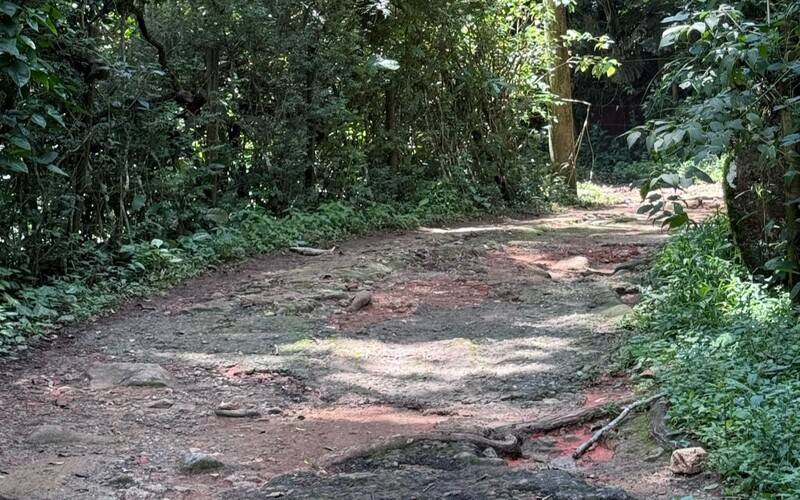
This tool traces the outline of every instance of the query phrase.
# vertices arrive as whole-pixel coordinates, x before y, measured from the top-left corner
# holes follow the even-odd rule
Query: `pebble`
[[[198,450],[191,450],[185,454],[181,463],[181,468],[184,472],[191,473],[199,473],[219,469],[224,467],[223,463],[214,457]]]
[[[174,404],[174,402],[168,399],[160,399],[148,405],[148,408],[155,409],[166,409],[171,408]]]

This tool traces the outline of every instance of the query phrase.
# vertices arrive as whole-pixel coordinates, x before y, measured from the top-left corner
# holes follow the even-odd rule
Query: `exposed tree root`
[[[510,456],[519,456],[521,452],[521,442],[516,436],[508,435],[502,440],[491,439],[475,433],[435,431],[413,435],[399,435],[385,438],[365,446],[357,446],[334,452],[322,457],[319,462],[319,466],[324,469],[348,462],[355,459],[367,457],[375,454],[397,449],[401,449],[418,442],[428,441],[449,442],[460,442],[471,443],[483,448],[493,448],[499,455]]]
[[[606,425],[594,433],[592,437],[577,448],[571,457],[576,460],[583,456],[589,448],[603,438],[603,436],[615,428],[633,411],[639,407],[649,404],[665,396],[665,393],[660,393],[645,399],[636,401],[625,407],[621,413],[614,419]]]
[[[568,427],[594,421],[609,415],[620,405],[627,405],[635,401],[631,398],[627,398],[605,405],[583,408],[577,411],[564,415],[533,421],[510,424],[492,429],[491,435],[497,436],[504,435],[511,435],[519,437],[529,434],[540,432],[547,432],[562,428]]]

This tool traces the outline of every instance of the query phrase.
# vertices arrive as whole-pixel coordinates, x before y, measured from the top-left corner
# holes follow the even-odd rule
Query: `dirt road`
[[[351,447],[366,446],[386,436],[459,431],[478,433],[495,426],[557,415],[626,398],[632,393],[631,381],[605,375],[609,356],[621,338],[616,323],[637,299],[637,267],[667,236],[635,214],[635,203],[597,211],[575,210],[549,217],[378,236],[344,243],[336,254],[309,258],[293,254],[265,256],[194,280],[149,301],[131,304],[113,315],[65,332],[47,348],[34,349],[22,360],[1,362],[0,498],[38,499],[107,498],[143,499],[266,498],[582,498],[670,497],[694,492],[709,483],[710,478],[679,479],[667,470],[668,457],[649,440],[643,418],[633,420],[616,436],[575,462],[568,455],[591,431],[593,423],[524,437],[521,458],[468,442],[414,441],[330,466],[329,457]],[[371,292],[372,304],[354,313],[347,310],[350,299],[361,290]]]

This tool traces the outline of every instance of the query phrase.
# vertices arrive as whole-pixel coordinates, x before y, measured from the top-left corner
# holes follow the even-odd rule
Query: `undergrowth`
[[[800,327],[787,294],[752,280],[739,260],[729,238],[729,226],[725,217],[717,216],[695,229],[687,230],[674,238],[660,254],[649,277],[649,285],[637,310],[634,322],[639,332],[626,347],[627,360],[635,369],[654,368],[659,385],[669,393],[671,425],[675,428],[692,434],[710,448],[712,464],[726,478],[733,493],[766,498],[800,496],[800,387]]]
[[[312,244],[334,241],[375,230],[412,228],[422,224],[450,222],[479,214],[513,210],[509,208],[496,208],[477,195],[466,197],[446,186],[434,185],[413,203],[372,203],[361,206],[340,202],[325,203],[313,211],[292,210],[284,217],[275,217],[261,207],[250,207],[221,214],[214,226],[172,239],[156,239],[128,244],[113,252],[97,245],[87,244],[81,255],[82,266],[71,273],[37,284],[23,271],[0,267],[0,354],[26,349],[29,343],[63,325],[89,317],[133,297],[143,296],[198,274],[220,263],[285,248],[300,241]],[[526,208],[544,212],[546,204],[532,203]]]

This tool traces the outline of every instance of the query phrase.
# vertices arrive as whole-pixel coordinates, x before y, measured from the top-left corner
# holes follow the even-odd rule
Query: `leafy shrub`
[[[673,426],[694,435],[711,449],[712,464],[728,479],[732,492],[757,497],[772,498],[777,495],[800,496],[800,441],[796,431],[800,421],[800,345],[797,341],[800,329],[787,295],[752,280],[741,263],[730,240],[727,219],[718,216],[692,230],[686,230],[670,242],[657,259],[635,319],[639,333],[627,346],[628,361],[637,368],[653,367],[658,375],[657,381],[670,395],[670,419]]]

